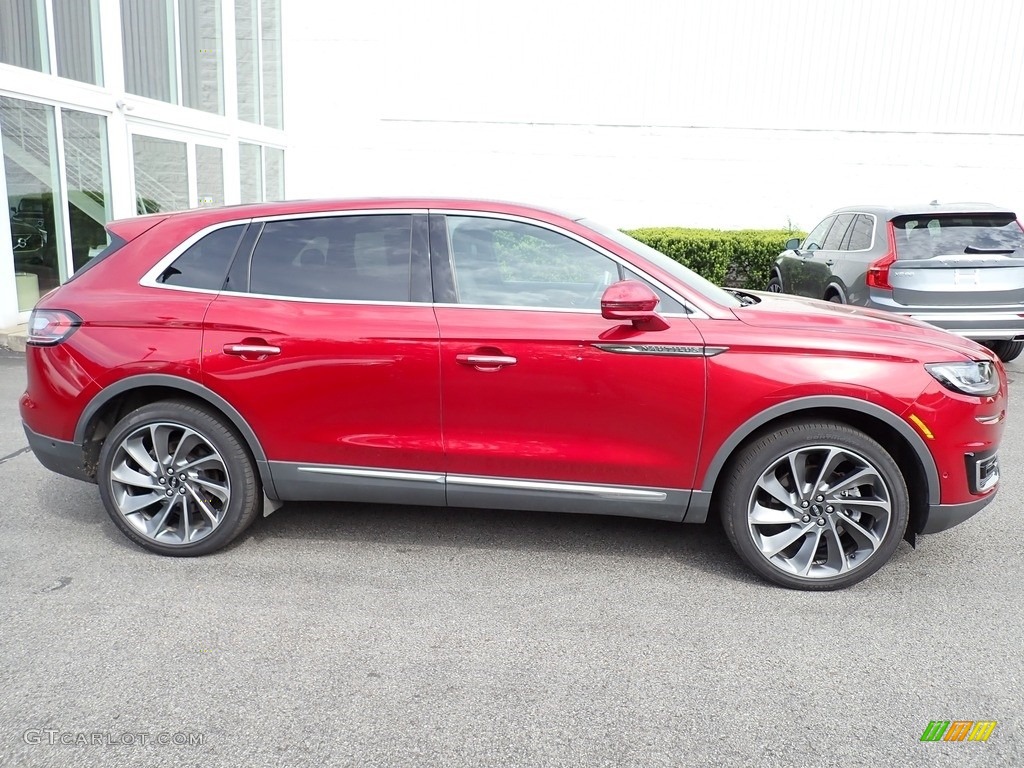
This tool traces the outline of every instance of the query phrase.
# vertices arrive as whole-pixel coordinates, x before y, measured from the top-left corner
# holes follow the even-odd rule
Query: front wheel
[[[745,446],[733,461],[720,503],[724,528],[735,550],[752,569],[769,580],[791,589],[828,590],[848,587],[870,576],[891,558],[905,532],[910,512],[905,479],[892,457],[873,438],[845,424],[828,422],[794,422]]]
[[[1004,362],[1009,362],[1014,360],[1024,352],[1024,341],[1002,340],[991,340],[983,343],[989,348]]]
[[[148,550],[170,556],[197,556],[218,550],[239,535],[256,518],[261,492],[252,457],[237,434],[212,413],[188,401],[171,400],[149,404],[130,413],[115,425],[100,450],[97,477],[101,498],[111,519],[128,538]]]

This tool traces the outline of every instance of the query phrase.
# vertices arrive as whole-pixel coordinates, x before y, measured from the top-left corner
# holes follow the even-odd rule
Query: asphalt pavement
[[[255,524],[235,546],[202,559],[162,558],[135,547],[109,522],[95,487],[47,472],[26,449],[16,409],[25,378],[22,356],[0,357],[0,766],[696,766],[1024,766],[1024,566],[1020,521],[1024,488],[1024,366],[1012,364],[1011,413],[1002,452],[1003,483],[997,501],[964,525],[899,548],[893,561],[867,581],[840,593],[789,592],[762,582],[740,565],[719,527],[600,517],[365,505],[292,504]],[[998,721],[987,742],[920,742],[921,733],[932,720]]]

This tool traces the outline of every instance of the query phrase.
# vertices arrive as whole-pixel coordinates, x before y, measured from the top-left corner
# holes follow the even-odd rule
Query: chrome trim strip
[[[611,498],[629,500],[662,501],[667,500],[668,492],[591,484],[577,484],[546,481],[516,480],[490,477],[447,475],[447,484],[483,487],[589,495],[600,498]]]
[[[299,466],[296,471],[317,474],[338,475],[376,479],[416,481],[420,482],[445,483],[445,474],[404,471],[380,470],[323,466]]]
[[[604,351],[620,354],[663,356],[698,357],[711,357],[727,351],[728,347],[711,347],[699,345],[667,344],[620,344],[594,343],[593,346]]]

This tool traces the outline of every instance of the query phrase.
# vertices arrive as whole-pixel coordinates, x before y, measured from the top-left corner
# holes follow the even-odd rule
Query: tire
[[[147,550],[169,556],[201,556],[224,547],[244,531],[257,516],[262,493],[253,458],[240,437],[216,415],[190,401],[168,400],[143,406],[121,419],[108,435],[100,451],[97,477],[101,498],[111,519],[128,538]],[[183,476],[178,470],[188,467]]]
[[[844,303],[840,295],[835,293],[833,293],[826,298],[826,301],[833,303],[842,304]]]
[[[983,343],[991,350],[1004,362],[1010,362],[1018,358],[1024,351],[1024,341],[1000,340],[990,340]]]
[[[830,590],[846,588],[867,578],[890,560],[906,530],[909,516],[908,488],[898,465],[879,443],[858,430],[839,422],[793,422],[752,442],[738,453],[731,463],[719,503],[723,526],[733,547],[748,566],[768,580],[788,588],[807,590]],[[843,487],[842,481],[856,475],[864,482]],[[802,478],[799,487],[792,482],[794,475]],[[823,478],[818,473],[828,467],[832,467]]]
[[[772,293],[784,293],[783,286],[780,278],[776,275],[773,275],[766,286],[766,291]]]

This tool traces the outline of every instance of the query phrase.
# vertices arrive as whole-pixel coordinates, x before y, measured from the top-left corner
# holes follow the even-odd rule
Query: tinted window
[[[227,270],[246,225],[242,224],[221,228],[210,233],[192,245],[157,277],[157,283],[178,286],[214,290],[220,290],[223,285]]]
[[[841,214],[836,217],[835,222],[829,231],[822,245],[822,249],[827,250],[839,250],[847,229],[854,218],[854,214]]]
[[[250,289],[252,293],[306,298],[366,301],[409,301],[411,297],[411,215],[342,216],[266,222],[252,257],[250,272]]]
[[[845,249],[853,251],[866,250],[871,247],[874,218],[871,216],[863,214],[857,216],[847,233]]]
[[[802,250],[815,250],[820,249],[827,233],[835,218],[830,216],[818,224],[808,235],[803,243]]]
[[[1002,214],[970,214],[901,216],[893,220],[898,257],[902,259],[920,259],[943,255],[982,254],[1024,254],[1024,234],[1012,213]]]
[[[519,222],[495,219],[447,216],[457,291],[460,303],[469,304],[553,308],[599,309],[601,295],[605,287],[619,280],[619,268],[617,263],[576,240],[544,228]]]

